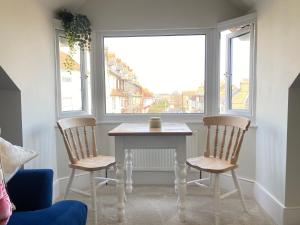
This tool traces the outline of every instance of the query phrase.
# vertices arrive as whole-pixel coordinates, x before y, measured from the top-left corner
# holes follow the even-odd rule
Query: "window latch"
[[[84,79],[88,79],[89,76],[85,74],[81,76],[83,80]]]
[[[229,77],[233,75],[230,73],[226,73],[228,72],[224,73],[225,78],[226,77]]]

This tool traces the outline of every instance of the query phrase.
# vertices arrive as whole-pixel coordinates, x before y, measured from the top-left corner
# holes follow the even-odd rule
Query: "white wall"
[[[133,30],[156,29],[196,28],[216,27],[218,22],[240,16],[242,12],[238,10],[235,6],[230,4],[226,1],[220,0],[187,0],[183,1],[179,0],[128,0],[124,1],[120,0],[90,0],[82,6],[80,11],[85,14],[90,18],[94,30]],[[255,151],[256,133],[255,128],[251,128],[246,136],[243,148],[240,157],[240,167],[238,172],[240,176],[247,178],[251,180],[255,180]],[[97,134],[98,145],[103,154],[113,154],[113,139],[108,137],[107,132],[111,129],[118,125],[118,123],[104,123],[98,125]],[[61,181],[65,181],[64,178],[69,175],[69,170],[67,166],[67,156],[64,149],[62,140],[57,130],[58,139],[57,143],[58,153],[58,173]],[[198,123],[196,124],[189,124],[192,129],[203,130],[203,125]],[[157,174],[152,174],[154,179]],[[153,180],[154,184],[158,182]]]
[[[289,158],[289,153],[290,149],[287,149],[288,89],[300,70],[299,58],[300,44],[299,40],[300,30],[299,10],[300,6],[300,2],[295,0],[288,0],[284,1],[274,0],[260,1],[257,7],[258,13],[257,52],[257,96],[261,96],[257,99],[257,122],[258,128],[257,132],[256,159],[257,163],[256,176],[258,187],[258,200],[267,211],[271,214],[278,224],[288,221],[283,221],[285,211],[291,207],[300,207],[300,196],[294,190],[290,192],[288,187],[292,187],[295,179],[299,180],[299,176],[295,170],[292,170],[296,161]],[[297,153],[292,156],[297,157],[299,165],[299,148]],[[296,224],[300,224],[300,218],[298,215],[298,219]]]
[[[54,42],[51,16],[49,11],[42,7],[37,1],[33,0],[20,1],[18,0],[1,0],[0,13],[0,64],[20,89],[22,98],[22,110],[23,144],[24,146],[39,152],[39,156],[28,165],[28,167],[41,168],[52,168],[56,170],[56,148],[54,128],[55,114],[55,94],[54,81],[55,77],[54,68]],[[5,102],[1,102],[1,107],[5,107]]]

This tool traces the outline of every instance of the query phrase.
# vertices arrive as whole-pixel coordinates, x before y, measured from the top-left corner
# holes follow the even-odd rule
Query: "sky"
[[[196,90],[200,86],[204,84],[205,64],[205,35],[183,35],[179,36],[164,36],[130,37],[104,37],[104,44],[110,52],[112,52],[132,69],[135,73],[140,84],[154,93],[171,93],[175,91]]]
[[[241,38],[239,37],[234,38],[232,43],[233,47],[232,52],[232,82],[236,87],[240,87],[240,81],[243,79],[249,79],[249,69],[250,63],[249,65],[250,53],[250,35],[249,33],[247,34],[242,36]],[[227,60],[226,35],[232,33],[228,30],[221,32],[220,55],[220,78],[224,80],[224,76],[226,69],[227,65]]]

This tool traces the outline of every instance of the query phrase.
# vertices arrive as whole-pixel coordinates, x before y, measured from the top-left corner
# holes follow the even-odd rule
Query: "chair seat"
[[[191,158],[187,159],[187,165],[200,170],[213,173],[222,173],[227,171],[232,170],[238,167],[238,165],[232,164],[229,161],[217,158],[212,157],[208,157],[200,156],[202,157]]]
[[[75,169],[79,169],[87,171],[94,171],[102,169],[107,168],[115,164],[115,157],[111,156],[107,156],[99,155],[99,156],[82,159],[73,164],[69,164],[70,167]]]

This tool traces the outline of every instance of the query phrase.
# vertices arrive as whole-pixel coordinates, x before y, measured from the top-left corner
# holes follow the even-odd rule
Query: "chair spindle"
[[[208,124],[207,129],[207,139],[206,148],[206,152],[203,154],[207,157],[210,157],[210,127]]]
[[[214,156],[216,159],[217,154],[218,140],[219,127],[217,124],[216,129],[215,136],[214,151]]]
[[[224,126],[223,135],[221,147],[220,154],[219,158],[222,159],[223,157],[224,148],[226,136],[227,126],[226,125]]]
[[[77,159],[80,160],[80,157],[78,153],[75,141],[72,130],[70,127],[69,131],[73,147],[73,149],[75,153]]]
[[[234,147],[231,155],[231,159],[232,159],[237,149],[239,141],[241,130],[239,127],[236,137]]]
[[[78,127],[76,127],[76,131],[78,142],[78,146],[79,144],[80,151],[82,158],[85,158],[85,154],[84,154],[81,141]]]
[[[64,130],[63,132],[63,136],[66,138],[64,140],[67,146],[68,146],[67,151],[67,152],[69,156],[70,161],[73,163],[75,163],[76,162],[75,157],[71,149],[72,149],[69,138],[67,131],[68,130]]]
[[[84,135],[85,139],[84,137],[86,148],[87,156],[90,157],[91,157],[91,155],[89,151],[89,147],[87,135],[86,126],[84,126]]]
[[[234,135],[235,129],[235,128],[233,125],[232,129],[229,142],[228,145],[225,159],[228,160],[231,148]]]
[[[242,131],[242,134],[239,141],[237,148],[233,154],[232,156],[231,163],[235,163],[234,164],[236,163],[239,156],[239,151],[240,153],[241,146],[243,142],[245,131]]]
[[[95,130],[94,126],[90,127],[92,128],[92,133],[93,133],[92,137],[93,141],[93,155],[96,156],[97,156],[96,145],[95,139],[96,140],[95,134]]]

